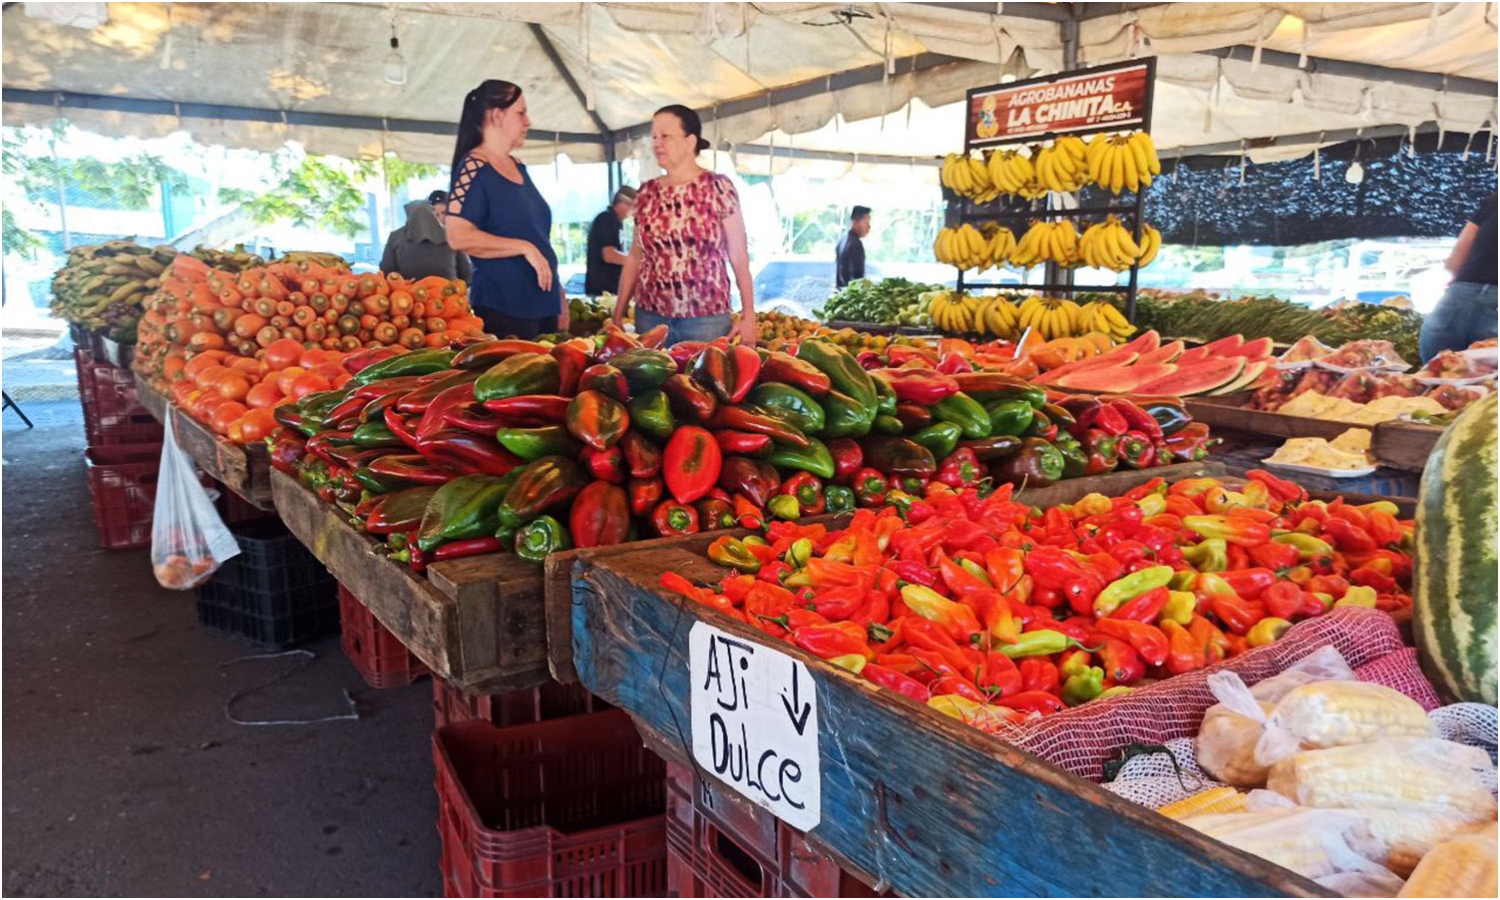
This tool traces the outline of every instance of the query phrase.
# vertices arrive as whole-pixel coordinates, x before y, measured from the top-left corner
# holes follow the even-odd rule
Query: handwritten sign
[[[819,723],[815,685],[805,665],[790,656],[699,622],[690,631],[691,710],[693,755],[699,766],[793,827],[807,832],[821,820],[821,787],[819,753]]]
[[[968,139],[971,147],[1015,142],[1055,134],[1134,128],[1143,126],[1153,79],[1150,62],[1102,67],[974,90],[968,94]]]

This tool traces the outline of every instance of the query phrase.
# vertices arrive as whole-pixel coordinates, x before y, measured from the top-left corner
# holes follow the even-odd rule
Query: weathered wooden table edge
[[[702,620],[746,640],[795,656],[811,670],[818,692],[824,816],[809,838],[862,880],[914,896],[1071,895],[1108,894],[1151,896],[1327,896],[1331,893],[1287,870],[1208,838],[973,728],[937,714],[722,615],[656,588],[660,571],[671,567],[691,578],[711,578],[714,567],[687,549],[656,548],[645,554],[579,555],[573,562],[574,662],[587,689],[633,715],[649,743],[670,759],[692,767],[687,638],[693,624]],[[1078,866],[1080,847],[1089,865]]]
[[[151,385],[137,376],[136,386],[137,396],[143,406],[159,421],[165,424],[170,416],[178,445],[204,472],[247,502],[264,511],[274,510],[270,479],[271,468],[267,449],[261,444],[238,445],[223,439],[202,423],[185,413]]]
[[[287,474],[273,470],[271,480],[277,511],[293,534],[401,643],[441,678],[473,693],[492,693],[536,687],[548,681],[541,568],[508,554],[492,554],[430,565],[425,578],[384,557],[377,540],[351,525],[337,507],[324,502]]]

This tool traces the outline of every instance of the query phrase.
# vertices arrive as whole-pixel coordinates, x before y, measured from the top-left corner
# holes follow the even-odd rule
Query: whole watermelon
[[[1497,701],[1497,577],[1497,452],[1497,394],[1492,393],[1469,406],[1446,431],[1433,450],[1422,477],[1416,516],[1413,625],[1416,644],[1423,669],[1445,699],[1480,702],[1494,706]]]

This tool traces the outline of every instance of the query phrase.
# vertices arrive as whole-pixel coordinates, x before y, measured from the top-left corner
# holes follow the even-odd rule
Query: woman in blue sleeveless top
[[[520,86],[501,80],[487,80],[465,97],[452,165],[452,181],[446,226],[449,247],[472,258],[473,274],[469,295],[474,312],[484,320],[486,330],[494,335],[527,338],[568,328],[568,309],[558,272],[558,260],[550,243],[551,211],[523,166],[510,154],[524,144],[530,121]]]

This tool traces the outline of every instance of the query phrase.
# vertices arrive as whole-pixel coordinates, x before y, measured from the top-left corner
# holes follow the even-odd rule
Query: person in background
[[[624,223],[633,214],[638,192],[631,186],[622,186],[615,194],[610,207],[596,216],[590,228],[587,245],[585,291],[587,295],[596,297],[605,293],[618,295],[621,275],[627,257],[623,250],[622,232]]]
[[[855,205],[852,210],[850,228],[838,243],[836,250],[836,288],[842,288],[851,282],[865,277],[866,261],[862,238],[869,234],[871,226],[871,209],[865,206]]]
[[[380,266],[381,273],[388,274],[397,273],[408,280],[413,281],[432,276],[469,281],[472,273],[468,257],[449,248],[442,221],[446,216],[447,192],[435,191],[425,200],[412,200],[405,205],[406,223],[389,235]]]
[[[1445,266],[1454,276],[1439,304],[1424,319],[1419,338],[1422,363],[1426,362],[1444,350],[1463,350],[1473,342],[1496,337],[1500,306],[1497,302],[1497,196],[1492,192],[1465,224]]]
[[[551,211],[522,164],[510,154],[524,144],[530,121],[521,88],[509,81],[486,80],[465,97],[452,164],[452,185],[447,209],[446,228],[449,246],[473,259],[473,278],[469,295],[474,312],[482,318],[489,334],[527,338],[568,329],[568,306],[563,295],[556,254],[550,242]]]
[[[668,344],[687,340],[708,341],[731,332],[730,293],[726,269],[733,270],[741,301],[741,315],[736,332],[746,346],[754,346],[757,335],[745,224],[732,180],[698,166],[697,155],[710,145],[702,138],[702,121],[695,111],[676,104],[658,110],[652,122],[652,149],[665,174],[645,184],[639,192],[635,218],[635,238],[624,266],[613,321],[619,327],[632,300],[636,303],[635,329],[642,334],[661,324],[668,325]]]

